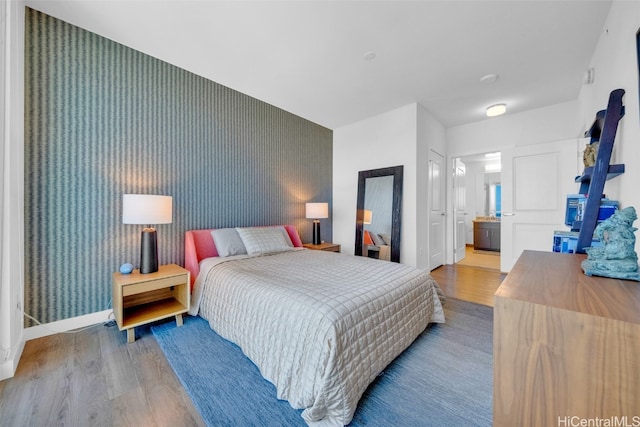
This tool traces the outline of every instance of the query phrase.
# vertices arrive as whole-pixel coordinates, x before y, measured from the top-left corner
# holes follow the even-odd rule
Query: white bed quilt
[[[295,250],[269,255],[206,259],[201,264],[201,271],[195,283],[191,314],[200,314],[218,334],[238,345],[259,368],[263,377],[277,386],[277,398],[287,400],[293,408],[304,409],[302,416],[309,425],[346,425],[352,420],[358,402],[367,387],[386,366],[416,339],[428,324],[445,322],[440,298],[441,292],[436,283],[427,272],[400,264],[319,251]]]

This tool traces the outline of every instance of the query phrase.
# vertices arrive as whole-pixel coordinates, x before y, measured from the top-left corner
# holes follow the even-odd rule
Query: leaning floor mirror
[[[390,167],[363,171],[359,172],[358,181],[356,227],[355,248],[355,255],[396,262],[400,262],[401,209],[402,199],[403,166]]]

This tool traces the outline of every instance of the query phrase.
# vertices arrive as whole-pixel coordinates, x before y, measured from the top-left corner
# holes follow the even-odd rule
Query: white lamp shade
[[[160,195],[123,194],[123,207],[122,220],[123,224],[167,224],[172,222],[172,197]]]
[[[328,203],[306,203],[306,219],[314,219],[327,218],[329,217],[328,212]]]
[[[364,224],[371,224],[372,220],[372,211],[370,210],[364,210],[364,214],[363,221]]]

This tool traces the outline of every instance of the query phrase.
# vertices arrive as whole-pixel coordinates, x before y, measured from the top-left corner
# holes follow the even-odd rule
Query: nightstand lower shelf
[[[168,317],[175,316],[177,326],[183,326],[183,321],[182,314],[187,312],[188,308],[186,307],[177,300],[172,298],[130,307],[124,309],[121,330],[127,330],[127,341],[132,343],[135,339],[134,335],[135,327],[147,324],[155,321],[164,319]]]
[[[127,329],[142,325],[169,317],[173,315],[182,318],[182,314],[189,310],[185,306],[175,299],[168,299],[131,307],[124,309],[122,329]],[[180,319],[180,324],[182,323]]]

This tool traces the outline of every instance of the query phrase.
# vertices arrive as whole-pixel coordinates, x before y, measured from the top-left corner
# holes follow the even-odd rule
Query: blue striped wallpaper
[[[25,311],[45,323],[111,308],[111,275],[124,261],[138,265],[141,226],[121,224],[122,193],[164,194],[173,196],[173,224],[158,225],[159,262],[184,264],[183,235],[187,229],[290,223],[297,225],[304,242],[311,240],[311,221],[304,218],[304,202],[325,200],[331,204],[332,131],[287,112],[129,48],[39,12],[27,8],[25,43]],[[322,225],[324,239],[332,238],[331,222]]]

